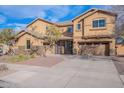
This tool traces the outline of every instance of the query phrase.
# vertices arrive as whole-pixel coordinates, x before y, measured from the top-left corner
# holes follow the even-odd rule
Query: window
[[[98,27],[98,20],[94,20],[93,23],[93,27],[95,27],[93,28]]]
[[[46,30],[48,30],[48,26],[46,26]]]
[[[101,20],[99,20],[99,27],[105,27],[105,20],[103,19]]]
[[[26,48],[29,49],[31,48],[31,45],[30,40],[27,40],[26,44]]]
[[[71,26],[69,26],[67,30],[67,32],[72,32],[73,31],[73,27]]]
[[[77,29],[80,30],[81,26],[81,24],[77,24]]]
[[[33,31],[36,30],[37,26],[33,26],[31,30]]]
[[[105,19],[100,19],[98,20],[93,20],[93,28],[104,27],[105,27],[106,24]]]

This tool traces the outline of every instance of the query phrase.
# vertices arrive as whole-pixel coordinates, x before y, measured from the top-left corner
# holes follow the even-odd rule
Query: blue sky
[[[0,5],[0,28],[14,28],[15,30],[19,30],[25,28],[25,26],[35,19],[36,18],[38,17],[41,18],[45,19],[52,22],[61,22],[70,20],[82,13],[92,8],[106,9],[110,8],[109,6],[105,6],[101,5],[98,6],[94,5],[46,5],[48,6],[44,5],[26,5],[28,6],[20,5],[7,5],[9,6],[5,5]]]

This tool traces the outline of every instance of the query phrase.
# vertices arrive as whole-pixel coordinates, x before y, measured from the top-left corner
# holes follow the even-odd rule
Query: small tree
[[[33,55],[35,53],[39,54],[40,51],[41,55],[46,56],[46,52],[49,48],[53,48],[53,47],[59,39],[61,36],[61,34],[59,28],[55,26],[48,26],[47,31],[46,29],[46,34],[42,34],[37,31],[36,32],[36,27],[32,29],[29,31],[27,32],[33,35],[42,40],[44,40],[49,44],[48,48],[47,46],[44,46],[38,47],[34,49],[33,45],[32,47],[31,45],[32,49],[31,48]]]
[[[61,37],[61,33],[58,27],[54,26],[49,26],[46,33],[46,42],[48,42],[51,48],[52,47],[53,47],[60,38]]]
[[[1,29],[0,32],[0,43],[6,45],[10,45],[6,47],[4,45],[4,49],[3,47],[4,51],[6,51],[6,53],[9,53],[12,54],[10,53],[14,54],[14,51],[11,47],[12,44],[13,46],[12,42],[13,44],[12,40],[13,41],[15,34],[13,30],[14,29],[9,29],[5,28],[7,29]]]
[[[119,35],[123,36],[124,34],[124,5],[112,5],[111,7],[111,11],[115,13],[117,13],[118,17],[117,15],[115,30],[116,34],[116,36],[121,36]]]
[[[9,43],[10,40],[11,42],[12,38],[13,40],[15,35],[13,30],[11,29],[2,29],[0,32],[0,43],[7,44]]]

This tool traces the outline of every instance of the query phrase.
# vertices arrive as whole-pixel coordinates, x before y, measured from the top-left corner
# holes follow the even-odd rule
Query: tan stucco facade
[[[109,39],[109,35],[110,36],[114,34],[115,21],[116,17],[112,15],[99,11],[98,12],[92,11],[90,12],[88,12],[85,16],[81,16],[78,18],[74,20],[73,21],[74,26],[73,37],[73,42],[74,46],[77,45],[77,47],[79,42],[85,42],[83,43],[87,42],[92,43],[97,42],[101,43],[108,42],[110,47],[110,51],[111,51],[110,55],[115,55],[115,39],[111,37]],[[105,27],[97,28],[93,28],[93,26],[92,21],[97,19],[105,19],[106,21],[106,25]],[[81,29],[79,30],[77,30],[77,27],[76,27],[78,23],[81,24]],[[107,37],[101,38],[98,36],[107,36]],[[100,49],[102,49],[101,47]],[[93,36],[95,37],[92,37]],[[91,37],[93,38],[90,38]]]
[[[21,38],[19,38],[16,44],[18,46],[26,46],[26,40],[31,40],[31,43],[32,45],[41,46],[43,41],[32,36],[28,34],[23,34],[25,35],[21,36]]]
[[[116,55],[119,56],[124,56],[124,45],[123,44],[119,44],[117,45],[116,46]]]
[[[97,43],[101,44],[101,48],[98,49],[106,48],[105,47],[104,43],[107,43],[109,46],[110,55],[115,55],[115,39],[112,37],[111,37],[114,33],[115,27],[114,29],[115,25],[116,16],[114,14],[101,10],[102,11],[95,9],[91,9],[91,10],[79,16],[74,19],[73,19],[71,23],[65,24],[52,23],[41,19],[37,19],[31,23],[27,26],[27,31],[31,32],[34,31],[39,33],[40,34],[45,35],[46,33],[46,28],[52,25],[57,26],[62,34],[62,36],[60,40],[65,41],[65,42],[70,40],[72,43],[72,50],[76,47],[78,47],[80,43],[93,43],[91,44]],[[30,39],[32,44],[32,45],[41,46],[43,45],[44,40],[42,40],[28,34],[21,33],[18,35],[19,37],[16,43],[17,48],[19,46],[26,46],[26,40]],[[94,19],[104,19],[106,20],[106,24],[105,27],[97,28],[93,28],[92,23]],[[70,26],[73,28],[73,32],[69,32],[67,31]],[[81,26],[80,30],[77,30],[77,24],[80,24]],[[68,37],[71,37],[71,39],[68,39]],[[105,37],[102,37],[103,36]],[[67,38],[64,38],[65,37]]]

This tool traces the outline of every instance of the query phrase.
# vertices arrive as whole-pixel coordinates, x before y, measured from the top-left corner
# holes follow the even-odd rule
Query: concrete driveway
[[[63,62],[61,62],[51,67],[31,66],[27,65],[11,64],[6,63],[9,67],[11,69],[18,70],[14,73],[0,78],[0,80],[10,83],[7,85],[9,86],[4,86],[4,84],[0,83],[0,86],[3,87],[21,87],[40,88],[53,88],[51,87],[58,88],[99,88],[115,88],[119,87],[119,88],[123,87],[123,83],[112,61],[108,59],[94,58],[96,59],[88,58],[90,59],[84,58],[80,57],[82,56],[67,55],[65,56],[55,55],[63,58]]]

